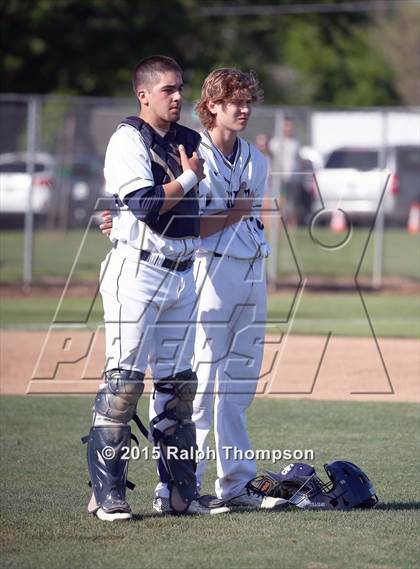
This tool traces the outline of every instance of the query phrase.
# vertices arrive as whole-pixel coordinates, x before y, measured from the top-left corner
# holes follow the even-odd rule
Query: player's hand
[[[112,220],[112,216],[110,210],[106,210],[100,213],[100,215],[104,221],[99,227],[104,235],[109,236],[111,232],[113,223]]]
[[[234,209],[239,212],[243,218],[249,217],[253,207],[254,199],[254,194],[249,191],[245,182],[242,182],[238,193],[235,198]]]
[[[204,160],[198,157],[197,153],[195,151],[189,159],[183,145],[178,146],[182,169],[183,171],[192,170],[196,174],[198,181],[200,181],[205,178],[204,169]]]

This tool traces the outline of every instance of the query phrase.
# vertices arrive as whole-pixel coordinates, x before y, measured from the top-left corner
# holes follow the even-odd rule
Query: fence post
[[[38,139],[39,111],[39,101],[37,97],[31,97],[28,102],[27,135],[27,173],[30,178],[30,185],[28,194],[28,198],[24,221],[24,239],[23,272],[23,283],[25,287],[30,287],[33,279],[33,233],[34,225],[33,202],[33,191],[35,167],[35,152],[37,151]]]
[[[283,142],[283,130],[284,114],[283,110],[277,110],[275,114],[275,118],[274,139],[278,141],[279,147],[275,153],[272,163],[271,180],[271,198],[276,200],[280,205],[281,197],[281,155],[280,148]],[[270,245],[272,249],[268,265],[268,275],[270,283],[275,286],[278,280],[279,252],[280,248],[279,245],[280,227],[281,221],[278,212],[270,218],[269,232],[270,240]]]
[[[379,289],[382,285],[383,279],[384,234],[385,210],[385,205],[387,188],[381,187],[380,197],[382,197],[382,192],[384,192],[383,200],[378,210],[374,230],[374,252],[372,278],[372,286]],[[380,152],[379,150],[378,164],[380,172],[384,175],[384,183],[387,179],[385,175],[387,152],[388,123],[386,111],[382,111],[382,137]]]

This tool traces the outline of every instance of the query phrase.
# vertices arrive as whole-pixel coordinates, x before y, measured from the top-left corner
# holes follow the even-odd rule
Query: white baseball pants
[[[232,454],[237,448],[237,455],[241,456],[248,450],[253,451],[247,430],[246,411],[254,397],[262,363],[266,316],[266,286],[264,264],[263,260],[248,261],[225,257],[217,258],[210,254],[197,257],[194,270],[196,278],[198,298],[198,321],[195,346],[194,369],[198,376],[198,391],[194,403],[193,419],[197,430],[197,443],[199,451],[207,451],[206,441],[212,422],[214,401],[214,422],[217,468],[216,495],[226,501],[243,492],[245,484],[256,475],[256,459],[234,458]],[[206,464],[204,460],[199,462],[196,474],[200,485]]]
[[[169,377],[180,371],[190,369],[194,346],[195,327],[191,325],[196,299],[195,282],[192,268],[184,272],[171,271],[125,255],[124,247],[117,247],[108,254],[101,267],[101,279],[100,290],[103,301],[106,335],[106,369],[122,368],[144,372],[149,364],[153,380]]]
[[[103,301],[106,335],[106,370],[117,368],[135,370],[144,373],[149,365],[154,381],[164,378],[172,377],[178,372],[191,369],[195,335],[194,314],[196,307],[196,290],[193,269],[181,272],[173,271],[138,260],[128,248],[119,245],[108,254],[101,266],[101,279],[100,290]],[[149,416],[150,420],[165,410],[165,404],[174,396],[156,390],[154,397],[150,397]],[[169,495],[166,483],[160,482],[157,487],[156,493],[163,496]],[[163,419],[160,428],[167,428],[175,422],[170,419]],[[105,418],[96,415],[94,424],[100,424]]]

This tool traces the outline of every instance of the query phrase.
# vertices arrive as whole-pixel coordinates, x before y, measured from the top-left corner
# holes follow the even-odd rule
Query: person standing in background
[[[301,174],[300,143],[295,136],[295,132],[294,123],[291,118],[286,117],[283,123],[282,136],[281,140],[273,139],[270,142],[269,147],[274,157],[274,164],[280,175],[280,204],[283,214],[285,220],[289,226],[295,226],[298,224],[301,198]]]

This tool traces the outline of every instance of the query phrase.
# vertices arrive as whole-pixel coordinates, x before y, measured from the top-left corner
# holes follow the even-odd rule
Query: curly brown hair
[[[263,99],[263,92],[259,86],[258,78],[255,73],[251,72],[247,73],[231,68],[220,68],[211,72],[205,80],[202,88],[200,100],[196,104],[196,111],[204,127],[210,129],[215,126],[215,116],[208,110],[208,102],[212,101],[215,103],[228,103],[235,100],[250,99],[254,102],[261,102]]]

